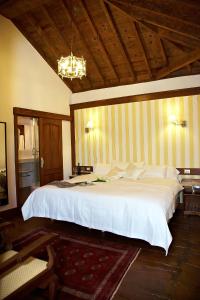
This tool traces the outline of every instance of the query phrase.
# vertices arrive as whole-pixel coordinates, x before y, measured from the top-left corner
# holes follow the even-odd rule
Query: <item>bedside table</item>
[[[196,215],[200,216],[200,179],[186,179],[181,182],[181,183],[184,188],[183,192],[184,208],[184,214],[187,215]]]

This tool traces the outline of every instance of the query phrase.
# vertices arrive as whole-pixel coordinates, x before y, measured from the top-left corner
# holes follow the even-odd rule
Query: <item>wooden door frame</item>
[[[17,117],[22,116],[26,117],[44,118],[54,119],[68,121],[71,123],[72,118],[71,117],[70,115],[65,115],[47,112],[35,110],[27,109],[23,108],[13,107],[14,121],[14,137],[15,157],[15,170],[16,186],[16,190],[17,206],[18,208],[19,202],[19,181],[18,162],[18,138],[17,121]]]

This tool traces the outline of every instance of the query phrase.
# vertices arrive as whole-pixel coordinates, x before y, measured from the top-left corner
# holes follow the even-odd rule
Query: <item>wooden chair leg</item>
[[[55,299],[55,295],[57,287],[57,277],[55,276],[53,276],[49,283],[48,289],[49,295],[49,300],[53,300]]]

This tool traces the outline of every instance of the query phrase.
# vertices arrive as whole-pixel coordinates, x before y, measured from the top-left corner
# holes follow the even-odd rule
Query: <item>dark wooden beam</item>
[[[33,0],[35,1],[26,0],[20,1],[22,0],[9,0],[5,1],[2,1],[4,2],[0,4],[0,14],[1,14],[10,19],[12,19],[29,12],[38,7],[42,5],[47,3],[53,0]]]
[[[167,29],[161,28],[151,24],[147,23],[143,21],[144,22],[140,22],[143,26],[155,33],[161,38],[164,38],[170,41],[175,42],[179,44],[187,47],[190,49],[194,49],[200,47],[200,39],[199,41],[190,37],[186,37],[183,35],[171,31]]]
[[[163,42],[159,36],[158,35],[158,40],[160,47],[161,52],[160,50],[160,52],[162,56],[163,60],[163,64],[166,66],[168,64],[168,60],[165,50],[163,43]]]
[[[200,58],[200,49],[198,49],[193,51],[188,54],[183,55],[175,61],[171,62],[169,62],[168,66],[167,66],[163,68],[157,72],[156,79],[160,79],[179,69],[180,69],[197,60]]]
[[[142,6],[143,4],[142,5],[138,4],[137,5],[132,3],[119,0],[103,0],[107,3],[114,5],[125,12],[131,17],[133,17],[139,21],[145,21],[148,23],[164,28],[171,30],[171,31],[179,33],[186,36],[196,38],[194,39],[200,40],[200,26],[195,24],[190,24],[190,25],[186,22],[181,21],[178,19],[173,18],[169,15],[164,15],[164,16],[154,11]],[[147,2],[144,3],[148,3],[148,0]],[[176,26],[173,25],[176,24]]]
[[[143,41],[140,30],[139,24],[138,24],[134,22],[133,21],[133,25],[135,32],[138,43],[138,45],[141,51],[143,58],[144,59],[148,74],[149,74],[149,79],[152,79],[153,78],[150,65],[149,66],[149,62],[147,56],[147,55]]]
[[[106,57],[110,67],[111,68],[114,75],[117,80],[119,81],[119,77],[115,69],[115,67],[110,56],[110,55],[107,50],[97,29],[95,24],[92,19],[91,15],[84,1],[85,0],[81,0],[80,2],[83,10],[86,16],[87,20],[88,24],[89,23],[92,30],[95,36],[96,35],[98,38],[100,47],[102,51]]]
[[[192,68],[191,64],[189,64],[186,66],[189,73],[190,74],[192,74]]]
[[[169,40],[162,38],[164,39],[161,39],[163,45],[166,44],[169,46],[170,45],[171,50],[173,49],[177,49],[175,50],[179,51],[179,54],[176,54],[176,57],[178,57],[178,55],[185,54],[191,52],[191,49],[187,49],[189,48],[185,49],[187,48],[182,46],[183,45],[178,44],[173,41]]]
[[[149,1],[143,0],[113,0],[113,1],[127,5],[128,8],[132,7],[135,9],[147,12],[151,14],[159,16],[163,18],[164,19],[166,18],[171,20],[174,24],[186,24],[189,26],[195,26],[199,27],[200,25],[200,4],[194,8],[194,7],[189,6],[185,3],[172,0],[162,1],[164,0],[147,0]]]
[[[200,47],[200,40],[198,40],[190,36],[191,37],[187,37],[181,34],[171,31],[168,29],[161,28],[155,25],[137,19],[131,14],[125,11],[113,3],[109,0],[105,0],[103,1],[111,5],[112,6],[117,10],[123,14],[124,14],[124,16],[128,17],[133,20],[133,21],[138,23],[154,33],[159,35],[161,39],[162,38],[164,37],[164,38],[175,42],[188,47],[189,48],[194,49],[198,47]]]
[[[199,65],[200,65],[200,61],[198,60],[195,62]]]
[[[124,60],[125,60],[129,71],[134,81],[136,78],[136,77],[134,69],[131,61],[127,50],[124,44],[116,23],[112,14],[112,12],[109,7],[105,4],[103,0],[100,0],[100,3],[107,20],[110,27],[117,42],[123,56]]]
[[[196,9],[196,8],[199,9],[200,3],[199,5],[199,0],[176,0],[176,2],[178,2],[182,5],[183,4],[187,4],[187,5]]]

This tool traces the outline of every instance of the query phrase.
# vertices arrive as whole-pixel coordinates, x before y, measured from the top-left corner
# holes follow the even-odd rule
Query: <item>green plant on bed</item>
[[[106,179],[102,177],[98,177],[94,182],[107,182],[107,180]]]

